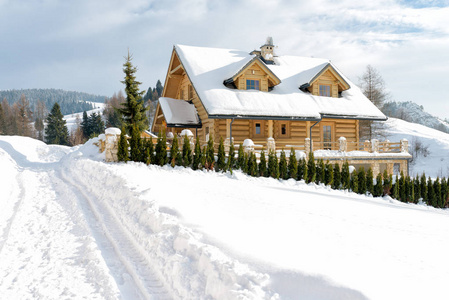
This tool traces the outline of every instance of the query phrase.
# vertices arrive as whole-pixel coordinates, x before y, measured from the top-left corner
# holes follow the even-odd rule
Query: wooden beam
[[[171,73],[169,74],[172,74],[179,70],[181,67],[182,69],[182,65],[180,64],[169,72]]]

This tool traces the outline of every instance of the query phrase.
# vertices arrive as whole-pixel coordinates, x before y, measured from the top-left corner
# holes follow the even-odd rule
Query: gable
[[[173,50],[169,66],[167,73],[165,82],[162,94],[163,97],[175,98],[178,93],[179,86],[183,78],[185,71],[177,54],[175,50]]]
[[[346,81],[333,67],[329,62],[318,74],[317,74],[310,80],[309,84],[310,86],[309,91],[315,95],[319,95],[319,85],[330,85],[332,93],[332,97],[338,97],[338,93],[340,93],[350,88],[350,85]]]
[[[258,57],[255,57],[250,61],[234,75],[230,78],[224,81],[224,84],[229,87],[229,84],[232,83],[237,89],[244,90],[246,89],[246,79],[260,80],[260,91],[267,91],[271,89],[282,82]]]

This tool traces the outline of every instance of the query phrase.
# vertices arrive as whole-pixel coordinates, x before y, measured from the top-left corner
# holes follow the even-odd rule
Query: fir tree
[[[358,175],[357,173],[358,181],[358,193],[361,194],[366,194],[367,189],[366,182],[366,174],[364,168],[359,168]]]
[[[378,197],[382,196],[383,192],[382,175],[380,171],[376,177],[376,183],[373,189],[373,195],[374,197]]]
[[[296,157],[295,150],[292,148],[291,147],[290,153],[288,165],[288,177],[296,180],[297,176],[297,171],[298,163]]]
[[[170,151],[170,160],[171,160],[170,164],[173,168],[174,167],[180,163],[177,161],[179,150],[179,146],[178,141],[177,134],[174,134],[174,135]]]
[[[262,149],[260,156],[260,161],[258,167],[258,172],[260,177],[266,177],[268,176],[267,167],[267,162],[266,160],[264,151]]]
[[[359,182],[358,177],[358,173],[354,170],[352,174],[351,173],[350,186],[350,190],[355,193],[359,193],[359,188],[358,186]]]
[[[206,169],[211,170],[215,169],[214,168],[215,161],[214,152],[214,143],[213,138],[214,137],[210,136],[207,144],[206,161]]]
[[[193,170],[202,169],[201,160],[202,155],[200,143],[199,138],[197,138],[195,144],[195,145],[192,168]]]
[[[187,167],[191,166],[192,162],[192,152],[191,150],[189,137],[186,135],[185,134],[183,140],[182,155],[183,166]]]
[[[63,118],[60,108],[59,104],[56,102],[52,108],[51,113],[46,117],[47,126],[45,129],[45,139],[48,144],[68,145],[68,141],[69,137],[68,130],[66,125],[66,121]]]
[[[125,131],[123,127],[122,129],[118,143],[117,158],[119,162],[127,162],[129,159],[128,147],[128,143],[126,138],[125,135]]]
[[[270,151],[268,157],[268,169],[267,167],[268,176],[277,179],[279,178],[279,168],[278,161],[276,155],[274,151]]]
[[[344,189],[349,189],[350,187],[350,180],[349,163],[346,161],[345,161],[342,167],[341,176],[341,181],[343,190]]]
[[[83,114],[82,120],[80,124],[80,125],[84,138],[87,139],[90,137],[91,133],[90,124],[88,116],[86,111],[84,111]]]
[[[243,146],[244,145],[240,144],[238,149],[237,166],[236,164],[237,169],[242,169],[242,168],[244,164],[244,155]]]
[[[329,161],[327,161],[325,165],[324,180],[324,184],[327,186],[332,186],[333,184],[334,177],[333,168]]]
[[[299,181],[305,179],[303,180],[307,180],[307,166],[306,161],[304,158],[300,158],[298,161],[297,174],[297,180]]]
[[[341,174],[340,167],[338,163],[336,163],[334,164],[333,175],[333,181],[332,188],[335,189],[340,189],[341,183]]]
[[[374,193],[374,177],[373,172],[370,166],[366,174],[366,188],[367,192],[369,192],[372,196]]]
[[[122,114],[123,118],[128,130],[132,130],[134,125],[140,132],[148,128],[148,122],[146,112],[147,109],[144,105],[144,101],[142,98],[144,91],[139,91],[139,86],[141,83],[136,80],[135,72],[137,72],[137,68],[132,65],[132,55],[128,52],[125,63],[123,65],[123,72],[125,73],[125,77],[122,83],[125,84],[126,101],[123,103],[121,103],[121,108],[118,108],[118,111]]]
[[[235,167],[235,148],[233,143],[231,142],[230,148],[229,149],[227,165],[227,170],[232,171]]]
[[[314,182],[316,177],[316,166],[313,152],[311,151],[309,154],[309,156],[307,164],[307,179],[306,181],[307,183]]]
[[[288,179],[288,167],[286,157],[284,150],[282,150],[280,155],[279,164],[279,178],[284,179],[284,180]]]
[[[226,156],[224,146],[223,139],[221,136],[218,148],[217,158],[216,171],[225,171],[226,167]]]

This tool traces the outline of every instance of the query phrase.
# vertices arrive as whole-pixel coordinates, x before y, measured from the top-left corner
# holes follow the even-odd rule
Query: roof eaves
[[[269,116],[247,115],[243,115],[237,114],[239,115],[225,114],[216,114],[214,115],[209,115],[209,118],[214,119],[243,119],[264,120],[280,120],[301,121],[316,121],[321,120],[321,118],[311,117],[286,116]]]
[[[346,119],[361,120],[380,121],[384,121],[388,120],[388,117],[384,116],[384,118],[378,117],[363,117],[351,115],[346,115],[328,114],[321,114],[322,118],[337,119]]]

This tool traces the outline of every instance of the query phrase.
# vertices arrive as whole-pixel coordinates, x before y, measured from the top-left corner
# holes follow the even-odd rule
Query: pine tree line
[[[135,161],[162,166],[166,165],[190,167],[194,170],[214,170],[218,172],[241,170],[248,175],[256,177],[269,177],[286,180],[293,179],[298,181],[303,180],[307,183],[322,184],[336,190],[348,190],[355,193],[380,197],[388,195],[402,202],[411,203],[418,203],[420,199],[428,205],[439,208],[447,207],[449,202],[449,183],[447,178],[432,180],[424,175],[412,178],[403,174],[394,177],[385,170],[374,178],[372,169],[365,170],[361,168],[350,172],[349,162],[345,161],[341,167],[338,163],[331,163],[322,159],[316,161],[312,152],[308,156],[307,161],[304,157],[297,160],[294,149],[290,150],[289,160],[284,150],[280,151],[279,159],[274,151],[269,151],[267,155],[265,151],[261,151],[258,163],[255,153],[244,153],[242,144],[240,144],[236,155],[234,145],[230,144],[229,155],[226,155],[223,139],[219,142],[217,155],[215,157],[213,138],[209,139],[207,146],[201,149],[198,138],[192,150],[189,137],[184,136],[181,150],[176,135],[171,145],[167,144],[165,133],[161,132],[154,147],[152,138],[141,141],[140,135],[132,135],[128,142],[123,132],[119,142],[119,161]],[[128,148],[132,150],[128,155]],[[168,146],[171,151],[166,151]]]

